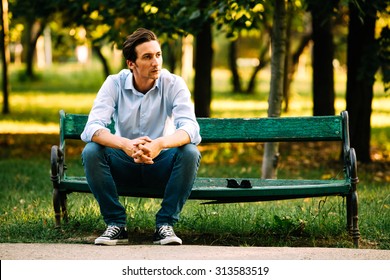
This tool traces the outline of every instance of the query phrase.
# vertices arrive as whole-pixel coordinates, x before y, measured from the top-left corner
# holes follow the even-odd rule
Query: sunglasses
[[[249,180],[242,180],[240,184],[234,179],[226,179],[227,181],[227,187],[230,188],[252,188],[252,186]]]

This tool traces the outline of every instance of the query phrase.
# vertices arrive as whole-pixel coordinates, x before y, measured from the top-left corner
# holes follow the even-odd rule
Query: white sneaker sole
[[[156,245],[182,245],[182,240],[180,238],[176,237],[170,237],[172,238],[167,238],[160,240],[152,242]]]
[[[116,239],[114,240],[99,238],[98,237],[95,241],[95,245],[106,245],[110,246],[121,245],[125,245],[129,244],[128,240],[126,239]]]

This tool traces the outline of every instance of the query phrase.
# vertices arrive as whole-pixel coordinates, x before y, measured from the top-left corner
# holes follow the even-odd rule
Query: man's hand
[[[135,155],[139,149],[138,147],[152,141],[149,137],[145,136],[143,137],[142,137],[130,140],[131,139],[126,139],[126,142],[122,149],[126,154],[136,159],[136,157],[140,157],[140,155]]]
[[[153,164],[154,162],[153,160],[158,156],[163,149],[167,149],[172,148],[179,147],[184,145],[190,143],[190,138],[187,132],[179,129],[174,134],[166,136],[161,137],[153,140],[147,141],[143,143],[139,143],[134,149],[135,153],[132,156],[136,163]]]
[[[133,157],[135,162],[137,163],[152,164],[154,163],[153,159],[158,156],[162,149],[161,141],[158,139],[150,141],[143,143],[139,143],[135,148],[135,152],[132,157]]]
[[[154,164],[153,159],[159,154],[162,149],[161,138],[154,140],[147,136],[140,137],[135,139],[130,139],[111,134],[107,129],[101,129],[96,131],[91,140],[104,146],[105,146],[123,150],[128,156],[133,157],[135,162],[137,163]]]

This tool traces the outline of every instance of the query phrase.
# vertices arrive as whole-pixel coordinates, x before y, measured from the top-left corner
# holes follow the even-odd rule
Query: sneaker
[[[182,244],[182,240],[178,237],[175,234],[172,226],[168,225],[164,225],[157,228],[154,234],[153,242],[154,244],[163,245],[180,245]]]
[[[119,245],[128,244],[128,233],[126,227],[122,227],[114,226],[110,225],[112,226],[108,226],[104,233],[99,237],[95,240],[95,245]]]

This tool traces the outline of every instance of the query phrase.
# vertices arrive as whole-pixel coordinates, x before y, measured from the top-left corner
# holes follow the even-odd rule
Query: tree
[[[232,73],[232,77],[233,91],[241,93],[242,91],[241,83],[237,65],[237,40],[234,40],[230,42],[229,46],[228,59],[230,68]]]
[[[188,33],[195,35],[195,73],[193,94],[195,106],[195,112],[198,117],[210,117],[210,107],[212,95],[212,63],[213,59],[212,36],[212,27],[213,19],[210,14],[211,14],[213,0],[199,0],[188,3],[183,3],[187,1],[179,1],[178,12],[174,17],[175,25],[181,29],[184,35]]]
[[[269,106],[268,111],[268,117],[280,117],[281,113],[281,106],[283,94],[283,85],[286,48],[286,8],[285,0],[275,0],[274,17],[271,41],[272,52],[271,59],[271,70],[270,93],[268,101]],[[272,143],[265,143],[262,167],[262,178],[275,178],[277,171],[277,163],[279,155],[279,143],[274,142]]]
[[[381,71],[382,75],[382,78],[384,86],[384,91],[387,92],[390,90],[390,25],[386,25],[381,31],[380,36],[378,40],[379,49],[378,52],[378,58]]]
[[[236,1],[221,2],[217,5],[214,12],[217,28],[224,31],[226,35],[231,41],[229,47],[229,57],[228,57],[230,69],[232,73],[232,79],[233,91],[239,93],[243,92],[248,93],[253,93],[255,85],[255,81],[257,73],[268,64],[269,60],[267,56],[269,49],[269,42],[268,38],[271,29],[269,24],[266,19],[266,12],[271,13],[272,11],[270,2],[263,1],[235,0]],[[243,90],[241,83],[241,78],[238,71],[238,67],[236,62],[237,58],[237,41],[240,37],[243,31],[248,31],[251,30],[255,30],[260,33],[261,38],[259,41],[260,50],[259,55],[259,64],[255,66],[246,90]]]
[[[297,69],[300,57],[311,40],[311,33],[310,33],[303,36],[294,52],[289,53],[286,49],[287,55],[286,53],[285,73],[283,93],[284,107],[284,112],[288,112],[289,108],[290,94],[290,87]]]
[[[369,69],[372,67],[377,68],[370,63],[375,60],[375,17],[376,11],[372,5],[366,4],[359,0],[360,7],[365,11],[359,9],[352,1],[349,5],[349,31],[348,38],[347,61],[348,72],[347,73],[347,91],[346,95],[347,107],[350,117],[350,124],[351,146],[355,148],[359,160],[363,162],[371,162],[370,151],[370,140],[371,130],[370,119],[372,107],[374,76],[376,69]]]
[[[256,80],[256,77],[259,71],[266,67],[270,62],[270,60],[269,51],[271,42],[270,41],[270,34],[267,33],[269,32],[262,32],[260,37],[261,45],[259,51],[259,57],[258,55],[259,64],[255,67],[254,67],[251,75],[246,89],[246,93],[254,93]]]
[[[288,2],[287,14],[286,49],[285,63],[284,80],[283,90],[284,112],[288,112],[289,108],[290,94],[290,87],[294,77],[299,61],[300,57],[312,38],[311,30],[308,32],[307,24],[305,18],[307,17],[302,13],[305,13],[300,5],[295,5],[300,2],[292,3]],[[298,31],[298,30],[303,28],[304,32]]]
[[[24,43],[26,51],[25,55],[26,67],[26,76],[30,79],[35,77],[33,65],[34,65],[34,58],[37,40],[41,36],[46,25],[52,20],[54,15],[57,11],[57,8],[60,0],[37,0],[31,1],[15,0],[10,3],[10,11],[12,11],[13,17],[15,20],[19,20],[23,22],[25,27],[24,38]]]
[[[1,51],[3,71],[2,72],[2,79],[3,99],[3,103],[2,114],[6,114],[10,113],[8,96],[10,91],[9,80],[9,75],[8,66],[10,61],[9,46],[9,36],[8,31],[9,33],[8,22],[8,0],[3,0],[0,7],[1,17],[1,37],[2,51]]]
[[[196,35],[195,66],[194,96],[195,106],[195,112],[198,117],[210,117],[211,92],[212,80],[211,74],[212,68],[212,61],[213,51],[211,45],[212,39],[211,30],[211,26],[209,22],[205,22],[201,31]]]
[[[334,88],[334,74],[333,67],[334,49],[332,29],[332,22],[331,18],[333,11],[340,0],[322,1],[310,0],[308,3],[308,9],[310,10],[312,17],[312,29],[313,51],[312,59],[313,75],[313,115],[334,115],[335,111],[334,106],[335,95]]]

